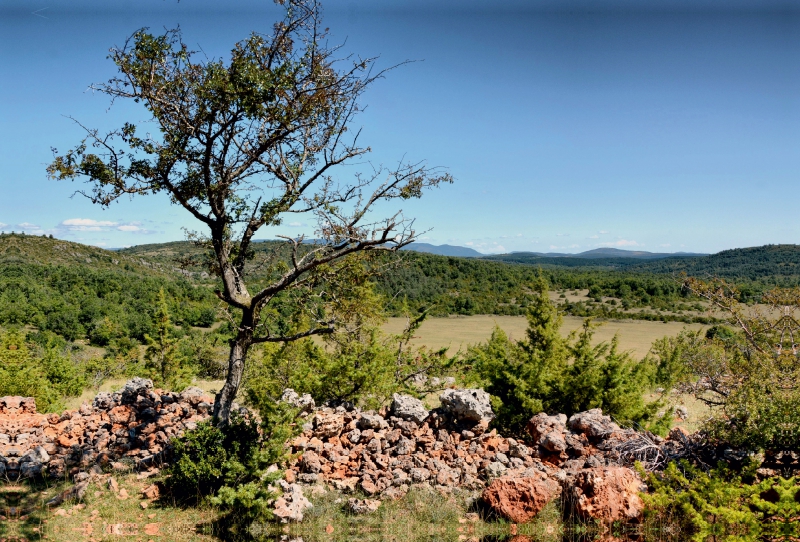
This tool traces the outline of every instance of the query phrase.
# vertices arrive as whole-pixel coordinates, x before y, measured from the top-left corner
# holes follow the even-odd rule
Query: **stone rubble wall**
[[[517,523],[532,519],[548,502],[559,498],[581,517],[610,521],[636,518],[643,511],[638,493],[645,487],[631,467],[632,457],[619,451],[643,434],[620,427],[598,409],[567,416],[538,414],[529,421],[526,442],[504,437],[489,427],[492,417],[490,397],[485,391],[448,389],[441,396],[441,407],[430,411],[416,397],[395,394],[391,405],[377,412],[363,411],[349,404],[316,408],[311,398],[287,390],[281,399],[302,408],[306,421],[303,433],[287,444],[294,457],[282,482],[287,518],[302,517],[302,509],[311,505],[302,498],[303,490],[323,484],[343,493],[361,493],[370,498],[366,501],[355,500],[352,510],[372,510],[380,499],[396,499],[415,486],[446,492],[461,489],[475,492],[497,514]],[[72,478],[103,466],[144,469],[162,461],[168,442],[211,416],[213,399],[196,387],[177,393],[153,389],[152,381],[135,377],[116,393],[98,393],[92,404],[60,414],[37,414],[33,398],[0,397],[0,476],[15,479],[43,475],[58,479]],[[647,434],[646,438],[656,446],[668,447],[675,443]]]
[[[377,499],[395,499],[414,487],[425,487],[447,492],[458,488],[480,491],[484,502],[498,514],[514,522],[530,521],[551,500],[560,498],[581,516],[607,521],[632,519],[640,515],[643,505],[637,493],[646,487],[617,450],[621,444],[641,436],[635,431],[621,428],[598,409],[571,416],[538,414],[528,423],[529,445],[488,429],[492,414],[488,394],[480,390],[445,390],[441,408],[428,411],[412,396],[395,396],[392,406],[380,412],[364,412],[349,405],[315,410],[302,434],[291,442],[291,451],[299,457],[287,472],[287,482],[305,485],[325,484],[343,492],[358,492]]]
[[[98,394],[91,405],[85,403],[79,410],[68,410],[61,414],[37,414],[34,398],[12,397],[0,397],[0,475],[12,479],[32,477],[42,474],[57,479],[88,471],[94,465],[110,465],[144,468],[159,460],[170,439],[195,427],[197,423],[210,417],[213,399],[199,388],[189,388],[181,393],[167,392],[153,388],[152,380],[136,378],[127,383],[119,392]]]

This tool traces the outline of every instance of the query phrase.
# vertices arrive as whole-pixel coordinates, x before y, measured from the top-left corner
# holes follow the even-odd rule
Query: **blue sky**
[[[324,4],[332,42],[345,42],[344,50],[365,56],[380,55],[379,67],[417,59],[390,74],[366,94],[367,111],[356,119],[376,163],[392,164],[402,157],[448,168],[457,181],[404,206],[405,213],[415,217],[427,243],[470,246],[487,253],[519,250],[577,252],[602,246],[659,251],[711,251],[770,243],[800,243],[800,220],[789,204],[800,196],[800,5],[792,2],[699,2],[509,1],[498,8],[482,1],[337,0]],[[223,56],[252,30],[267,32],[280,13],[269,0],[180,0],[0,0],[0,227],[111,247],[183,239],[183,229],[197,227],[185,212],[159,196],[125,200],[104,211],[72,193],[79,186],[46,180],[45,170],[53,146],[63,151],[78,143],[82,132],[64,116],[71,115],[89,126],[110,130],[128,119],[145,120],[145,113],[130,104],[109,105],[107,97],[86,91],[89,84],[111,78],[115,69],[106,57],[108,49],[144,25],[156,30],[181,24],[186,42],[213,56]],[[263,237],[314,232],[311,224],[302,221],[265,231]]]

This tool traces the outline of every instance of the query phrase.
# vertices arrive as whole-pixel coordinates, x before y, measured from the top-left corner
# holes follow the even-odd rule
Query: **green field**
[[[414,343],[434,349],[449,346],[451,354],[468,345],[484,341],[488,339],[496,324],[514,339],[523,339],[527,325],[527,319],[521,316],[505,316],[477,315],[475,316],[457,316],[442,318],[431,318],[425,321],[416,334]],[[642,358],[647,354],[653,341],[667,335],[676,336],[683,328],[700,329],[705,326],[698,324],[686,324],[678,322],[659,322],[632,320],[595,320],[600,326],[596,331],[594,339],[598,342],[609,340],[618,333],[621,349],[631,351],[635,358]],[[581,327],[583,322],[582,318],[566,316],[561,332],[564,336]],[[388,333],[399,333],[406,324],[405,318],[390,318],[384,328]]]

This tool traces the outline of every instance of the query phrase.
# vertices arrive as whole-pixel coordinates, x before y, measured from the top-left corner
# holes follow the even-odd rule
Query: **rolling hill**
[[[660,259],[674,257],[689,257],[706,256],[707,254],[681,252],[673,253],[655,253],[644,251],[635,251],[620,249],[609,247],[602,247],[579,253],[550,253],[528,252],[513,252],[509,254],[503,254],[491,256],[494,259],[503,259],[509,257],[519,258],[523,257],[544,258],[566,258],[589,259],[612,258],[653,259]]]
[[[434,245],[426,243],[411,243],[401,250],[416,251],[414,252],[426,253],[444,256],[465,257],[483,257],[483,254],[471,248],[444,244],[445,245]]]

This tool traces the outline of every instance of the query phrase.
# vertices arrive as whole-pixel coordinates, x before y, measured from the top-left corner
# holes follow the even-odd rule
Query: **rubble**
[[[283,522],[300,521],[311,504],[303,494],[304,486],[314,493],[326,486],[346,494],[363,493],[368,499],[353,497],[346,505],[352,514],[370,513],[384,500],[400,499],[410,488],[430,488],[444,493],[459,489],[473,492],[498,514],[514,522],[528,521],[551,500],[561,496],[580,516],[607,521],[633,518],[641,514],[641,479],[629,468],[633,461],[651,458],[651,464],[687,445],[688,437],[676,429],[668,440],[622,428],[597,409],[570,416],[538,414],[527,425],[530,438],[524,442],[504,437],[488,427],[493,416],[488,394],[481,390],[445,389],[441,396],[441,408],[429,410],[415,397],[396,394],[389,408],[376,413],[344,404],[313,408],[311,399],[287,389],[282,399],[308,412],[303,433],[287,443],[293,459],[280,483],[285,493],[275,501],[275,515]],[[189,388],[178,394],[154,389],[151,380],[136,378],[115,393],[98,393],[93,402],[60,414],[39,414],[32,398],[0,397],[0,474],[12,479],[44,475],[55,478],[72,478],[81,492],[88,477],[98,475],[102,466],[117,472],[140,471],[157,472],[170,440],[209,418],[213,399],[198,388]],[[157,487],[150,485],[141,493],[145,499],[158,498]],[[125,497],[110,477],[107,486],[119,498]]]
[[[479,492],[484,503],[501,516],[513,522],[527,521],[538,513],[550,500],[560,497],[581,516],[608,521],[634,518],[642,512],[638,493],[643,486],[637,474],[629,468],[635,459],[619,453],[620,446],[641,436],[637,431],[624,429],[596,408],[573,416],[538,414],[528,422],[531,446],[488,430],[488,421],[492,416],[487,396],[480,390],[448,390],[442,393],[442,408],[427,411],[414,397],[395,395],[388,419],[371,412],[324,407],[315,413],[314,424],[289,443],[297,459],[289,468],[292,478],[302,485],[326,484],[343,493],[362,492],[371,498],[384,500],[397,498],[412,488],[431,488],[445,493],[459,489]]]
[[[33,398],[0,397],[0,469],[10,480],[44,475],[59,479],[88,471],[95,465],[120,464],[120,468],[141,468],[159,461],[169,441],[211,415],[207,406],[214,400],[199,388],[189,388],[180,394],[155,389],[150,379],[134,378],[126,383],[122,389],[113,393],[98,393],[91,405],[85,404],[78,409],[65,411],[61,414],[38,414]]]

